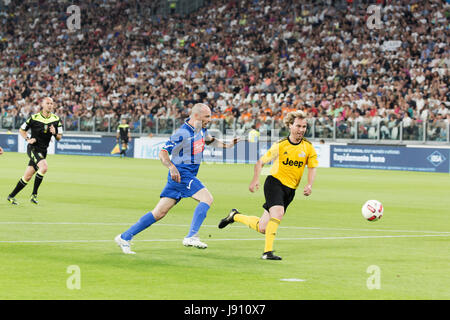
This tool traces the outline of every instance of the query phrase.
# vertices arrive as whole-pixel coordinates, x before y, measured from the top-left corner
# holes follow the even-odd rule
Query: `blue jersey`
[[[205,141],[207,130],[203,128],[197,131],[188,123],[189,119],[187,119],[183,125],[171,136],[162,149],[166,150],[171,156],[171,160],[180,173],[181,177],[195,177],[198,172],[200,164],[203,158],[203,152],[205,148]],[[170,178],[170,172],[169,174],[169,180]]]

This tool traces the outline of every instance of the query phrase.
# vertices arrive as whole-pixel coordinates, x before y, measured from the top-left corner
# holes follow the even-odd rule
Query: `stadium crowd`
[[[194,103],[201,101],[209,104],[213,110],[213,119],[222,119],[230,127],[235,123],[243,131],[273,123],[280,124],[285,114],[292,110],[303,110],[308,118],[324,123],[335,120],[342,131],[351,134],[348,124],[355,120],[384,120],[381,131],[388,137],[392,128],[401,121],[405,127],[425,121],[444,124],[450,121],[449,70],[450,66],[449,23],[450,4],[441,0],[419,1],[367,1],[359,5],[341,5],[343,1],[245,0],[210,0],[205,7],[187,16],[173,15],[166,17],[156,15],[152,0],[78,1],[81,11],[81,29],[71,32],[66,25],[68,1],[21,1],[15,0],[0,12],[0,107],[2,116],[12,115],[23,118],[37,111],[39,99],[49,94],[58,104],[57,115],[70,119],[98,117],[102,118],[126,116],[136,120],[142,117],[149,126],[159,117],[185,118]],[[371,17],[366,8],[373,2],[381,7],[381,27],[370,27],[366,22]]]

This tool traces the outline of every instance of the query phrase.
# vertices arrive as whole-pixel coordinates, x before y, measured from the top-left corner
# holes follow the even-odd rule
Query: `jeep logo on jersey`
[[[299,161],[295,160],[296,161],[291,160],[290,161],[288,157],[284,162],[281,163],[285,165],[294,166],[300,168],[303,166],[303,161]]]

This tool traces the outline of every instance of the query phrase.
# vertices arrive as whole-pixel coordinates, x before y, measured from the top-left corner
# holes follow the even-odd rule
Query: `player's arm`
[[[222,148],[231,148],[237,144],[240,140],[240,138],[235,138],[229,143],[225,143],[224,141],[217,139],[214,137],[207,135],[205,141],[206,144],[208,145],[212,145],[213,147]]]
[[[33,144],[37,141],[36,140],[35,138],[30,138],[27,136],[27,132],[21,129],[19,129],[19,134],[26,140],[28,144]]]
[[[254,173],[253,177],[249,186],[249,190],[252,192],[254,192],[258,190],[259,188],[259,177],[263,168],[264,164],[260,158],[256,163],[254,167]]]
[[[308,173],[308,180],[307,184],[304,188],[304,192],[302,193],[306,196],[309,196],[312,192],[312,186],[314,182],[316,175],[316,169],[318,165],[318,159],[317,154],[313,147],[312,147],[307,161]]]
[[[62,136],[62,133],[57,132],[54,126],[52,124],[49,129],[50,129],[50,131],[57,141],[61,140]]]
[[[57,128],[57,130],[53,124],[51,125],[50,125],[49,129],[51,133],[55,138],[57,141],[61,140],[63,131],[61,121],[58,121]]]
[[[159,153],[159,158],[161,162],[165,167],[169,169],[170,174],[172,180],[178,183],[181,182],[181,176],[178,170],[174,164],[171,160],[170,156],[171,156],[172,152],[177,152],[182,145],[182,143],[185,137],[183,134],[188,134],[182,130],[178,130],[175,134],[170,137],[170,138],[165,144],[162,149]]]
[[[29,124],[31,120],[32,119],[28,119],[27,121],[23,123],[21,127],[19,129],[19,133],[22,138],[27,141],[28,144],[33,144],[37,141],[36,140],[35,138],[29,138],[27,134],[27,130],[29,129]]]
[[[165,167],[169,169],[170,174],[173,181],[180,183],[181,179],[180,173],[179,172],[175,165],[171,162],[169,151],[163,148],[159,153],[159,158],[161,162]]]
[[[305,196],[309,196],[312,192],[312,186],[314,182],[316,175],[316,167],[308,167],[308,182],[306,186],[304,188],[304,194]]]
[[[276,143],[257,161],[254,167],[254,173],[253,177],[249,186],[249,190],[252,192],[258,191],[259,187],[259,179],[263,166],[278,157],[278,147],[279,147],[278,143]]]

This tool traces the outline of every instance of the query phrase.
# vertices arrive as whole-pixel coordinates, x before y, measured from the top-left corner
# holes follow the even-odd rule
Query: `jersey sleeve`
[[[313,146],[311,144],[310,149],[310,151],[308,156],[307,163],[308,168],[313,168],[317,167],[319,163],[318,164],[318,159],[317,154]]]
[[[188,134],[186,130],[179,129],[174,133],[164,145],[161,150],[166,150],[169,154],[170,155],[172,154],[174,150],[181,148],[182,142],[188,138]]]
[[[260,159],[263,163],[264,164],[268,163],[272,161],[279,156],[279,148],[280,144],[278,143],[274,143],[271,147]]]
[[[56,130],[56,134],[63,134],[63,128],[61,119],[58,119]]]
[[[20,129],[24,131],[28,131],[31,125],[32,118],[30,117],[21,125]]]

